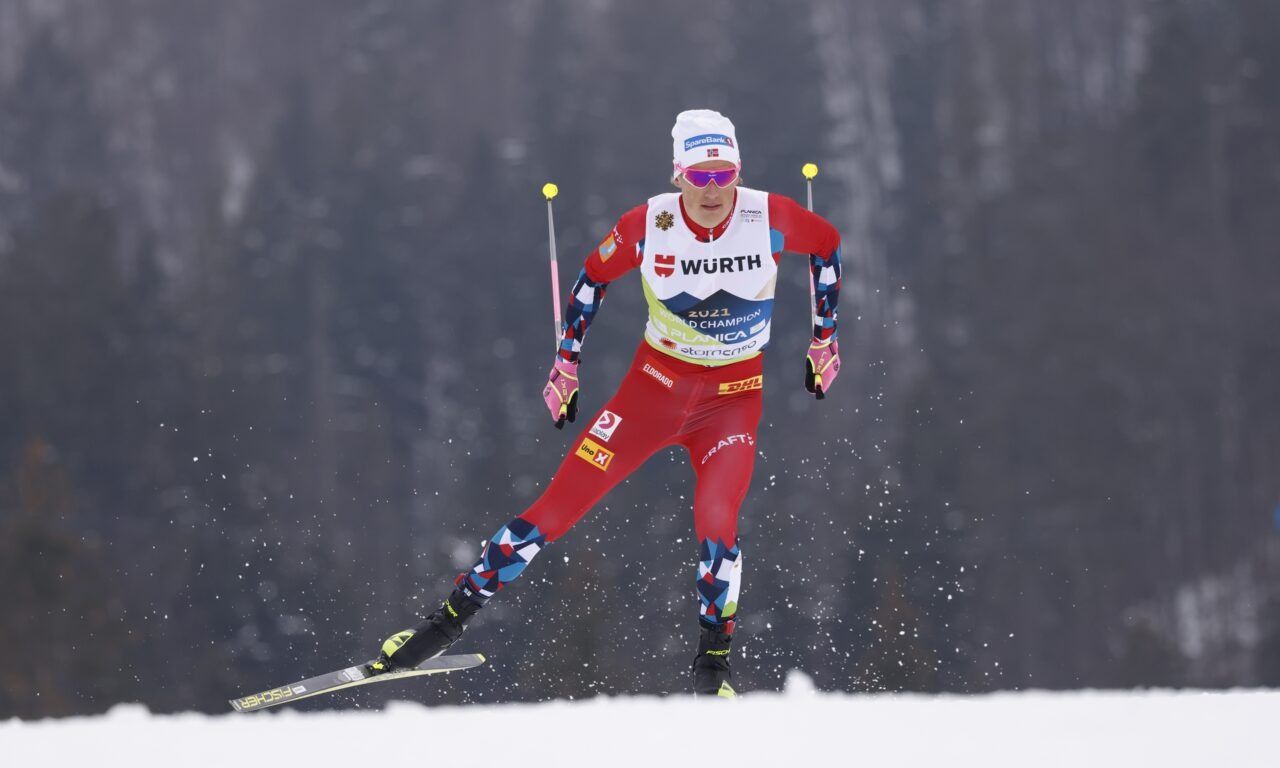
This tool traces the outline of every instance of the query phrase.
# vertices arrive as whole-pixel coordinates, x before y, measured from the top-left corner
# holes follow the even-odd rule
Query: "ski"
[[[232,708],[238,712],[255,711],[323,694],[368,684],[454,671],[471,668],[484,663],[485,657],[481,654],[458,654],[440,656],[426,660],[416,668],[370,675],[367,663],[346,668],[228,701]]]

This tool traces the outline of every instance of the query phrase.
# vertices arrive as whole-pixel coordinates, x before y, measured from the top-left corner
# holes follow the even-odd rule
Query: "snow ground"
[[[740,766],[1019,766],[1280,766],[1274,743],[1266,740],[1280,707],[1280,691],[1003,693],[977,696],[815,694],[801,677],[784,694],[756,693],[732,702],[675,697],[598,698],[588,701],[430,708],[410,703],[394,703],[384,711],[282,712],[209,716],[197,714],[152,715],[139,705],[120,705],[104,716],[28,722],[0,721],[0,762],[8,766],[162,766],[169,768],[258,765],[325,766],[519,766],[678,766],[704,764]]]

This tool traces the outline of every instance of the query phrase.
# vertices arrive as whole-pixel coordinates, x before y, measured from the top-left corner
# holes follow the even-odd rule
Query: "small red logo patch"
[[[667,255],[655,254],[655,273],[661,277],[668,277],[674,274],[675,254]]]

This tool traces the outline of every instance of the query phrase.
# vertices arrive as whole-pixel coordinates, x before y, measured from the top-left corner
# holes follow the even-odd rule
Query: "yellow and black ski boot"
[[[721,631],[720,627],[707,626],[703,623],[700,627],[700,636],[698,653],[693,662],[694,686],[695,694],[701,696],[706,695],[734,699],[737,695],[732,685],[732,675],[729,661],[732,639],[732,633]]]
[[[465,628],[465,623],[483,606],[459,590],[454,590],[441,606],[412,629],[397,632],[384,642],[379,657],[368,665],[369,674],[381,674],[386,672],[415,668],[424,661],[439,655],[460,638]]]

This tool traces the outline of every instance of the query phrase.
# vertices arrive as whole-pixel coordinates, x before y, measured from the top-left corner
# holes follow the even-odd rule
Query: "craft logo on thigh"
[[[606,442],[611,438],[622,421],[622,417],[605,409],[590,429],[590,433]]]
[[[675,380],[674,376],[657,364],[648,359],[644,364],[642,369],[644,373],[648,375],[660,383],[668,389],[673,389]]]
[[[719,395],[731,394],[735,393],[762,389],[762,385],[763,375],[758,375],[747,379],[719,384],[718,391]]]
[[[606,471],[613,458],[614,454],[588,438],[584,438],[582,443],[576,451],[576,455],[602,471]]]
[[[754,438],[751,434],[743,433],[726,436],[719,440],[717,444],[710,449],[701,460],[701,464],[705,464],[718,452],[722,449],[734,445],[743,445],[754,446]]]

